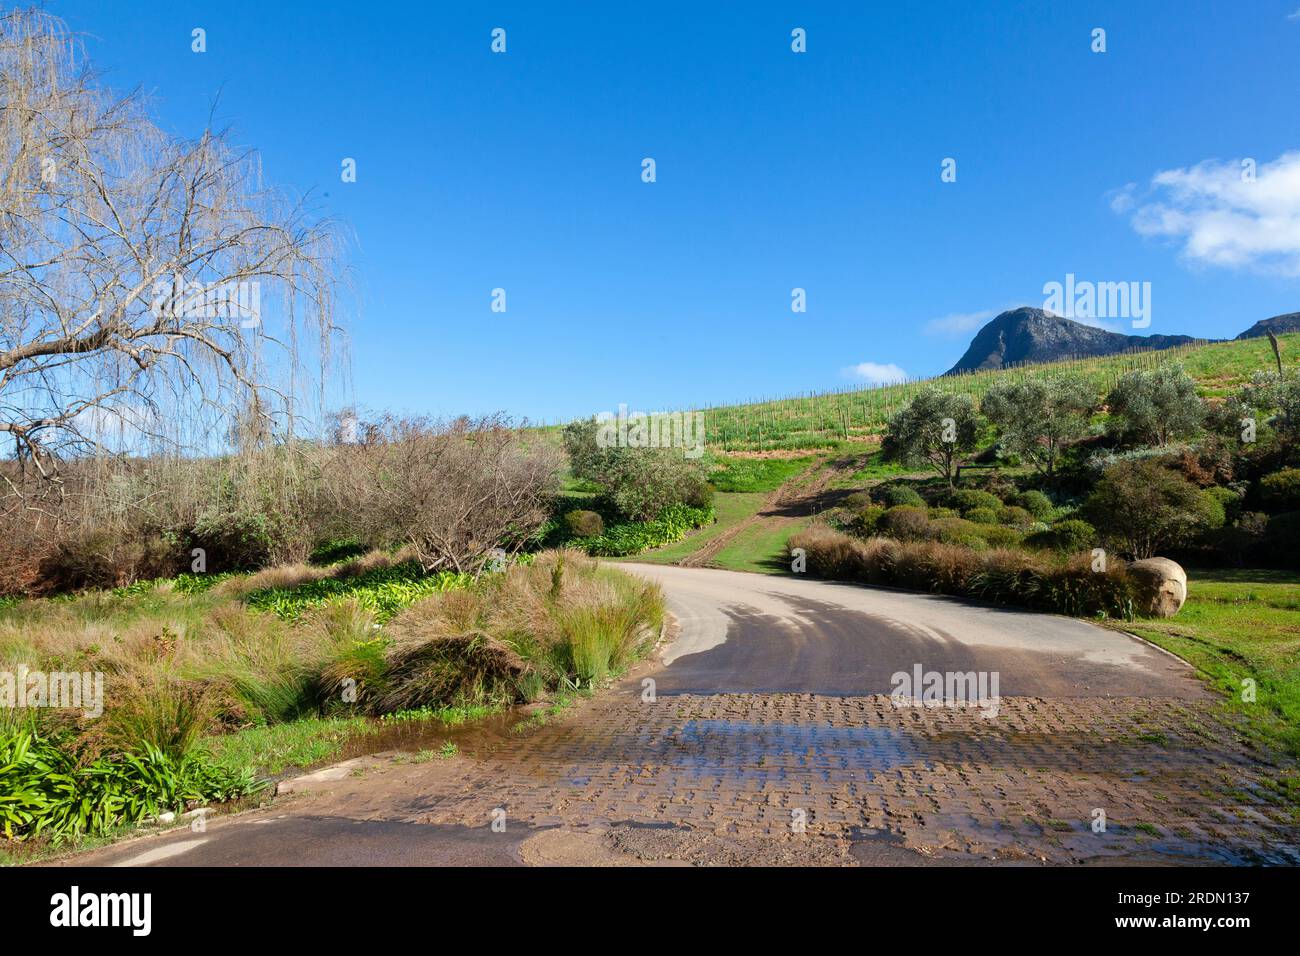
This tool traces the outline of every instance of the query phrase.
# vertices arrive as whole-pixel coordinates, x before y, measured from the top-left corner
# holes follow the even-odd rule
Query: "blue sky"
[[[1104,3],[493,4],[52,0],[45,6],[86,36],[91,59],[112,86],[150,91],[161,124],[183,135],[199,133],[218,95],[217,119],[262,153],[267,179],[290,190],[314,190],[320,208],[348,224],[353,300],[348,312],[354,400],[369,408],[438,415],[500,411],[554,421],[611,409],[685,407],[848,386],[891,365],[913,376],[940,373],[958,358],[981,320],[1014,304],[1043,305],[1043,285],[1072,273],[1082,280],[1151,282],[1152,325],[1143,331],[1229,338],[1261,318],[1300,308],[1300,1]],[[339,182],[342,158],[356,158],[357,182]],[[192,28],[207,30],[207,53],[191,52]],[[506,29],[507,53],[491,53],[491,30]],[[1241,159],[1256,160],[1256,182],[1240,183]],[[791,312],[792,288],[806,289],[807,312]],[[507,312],[491,312],[491,290],[506,289]],[[793,28],[806,29],[807,53],[791,51]],[[941,182],[941,162],[956,159],[957,181]],[[641,182],[644,157],[655,159],[657,182]],[[1106,29],[1106,52],[1091,52],[1096,27]]]

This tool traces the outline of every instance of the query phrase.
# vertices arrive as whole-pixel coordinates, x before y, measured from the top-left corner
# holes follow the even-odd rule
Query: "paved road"
[[[951,598],[822,581],[794,575],[782,577],[721,570],[621,563],[622,568],[660,582],[681,625],[681,636],[663,655],[669,666],[657,683],[660,693],[793,692],[839,695],[890,694],[895,672],[912,672],[916,665],[938,672],[999,672],[1001,695],[1047,697],[1198,697],[1205,692],[1190,667],[1181,660],[1132,637],[1069,618],[975,604]]]
[[[212,822],[204,833],[181,832],[132,841],[72,860],[99,865],[492,864],[539,863],[638,864],[932,864],[1300,861],[1294,825],[1276,813],[1266,788],[1279,766],[1244,743],[1184,663],[1132,637],[1071,619],[982,606],[950,599],[818,581],[715,570],[626,564],[625,570],[660,581],[681,629],[671,644],[604,694],[529,734],[459,737],[461,756],[419,763],[381,753],[317,775],[268,808]],[[897,708],[889,698],[894,672],[922,670],[999,672],[1001,707],[995,719],[970,708]],[[444,731],[405,747],[437,749]],[[1099,835],[1092,826],[1100,807],[1110,827]],[[503,811],[510,822],[502,834],[489,825]],[[806,831],[792,832],[792,817],[807,820]],[[654,679],[656,694],[647,700],[644,679]]]

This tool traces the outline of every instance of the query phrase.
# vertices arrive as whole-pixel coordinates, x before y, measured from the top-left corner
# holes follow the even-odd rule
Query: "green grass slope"
[[[1273,356],[1267,338],[1188,345],[1163,351],[1138,351],[1111,356],[1023,366],[915,381],[894,385],[817,393],[703,409],[707,442],[714,449],[730,451],[831,449],[878,435],[891,414],[905,406],[920,389],[930,386],[969,394],[978,400],[996,381],[1034,377],[1067,369],[1092,377],[1100,392],[1107,390],[1127,371],[1152,368],[1168,362],[1182,362],[1197,382],[1204,397],[1221,397],[1249,379],[1252,372],[1273,367]],[[1280,337],[1284,360],[1293,365],[1300,353],[1300,332]]]

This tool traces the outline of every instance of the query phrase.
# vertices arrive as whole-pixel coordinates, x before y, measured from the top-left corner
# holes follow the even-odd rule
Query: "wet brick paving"
[[[1192,862],[1300,862],[1296,824],[1269,784],[1294,766],[1253,748],[1214,702],[1168,698],[1002,698],[999,716],[989,719],[972,709],[895,708],[887,696],[835,697],[800,694],[680,695],[644,703],[626,685],[535,730],[499,740],[439,769],[436,785],[401,811],[404,817],[422,822],[482,826],[502,807],[510,820],[534,826],[671,825],[746,840],[791,836],[797,819],[806,820],[806,833],[851,841],[881,836],[926,853],[1059,862],[1136,857]],[[1099,810],[1105,814],[1105,832],[1093,831]]]

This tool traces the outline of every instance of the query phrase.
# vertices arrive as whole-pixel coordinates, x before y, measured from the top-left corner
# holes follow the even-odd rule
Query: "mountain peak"
[[[965,354],[947,374],[984,369],[997,369],[1028,362],[1048,362],[1071,358],[1109,355],[1135,348],[1163,349],[1198,341],[1190,336],[1153,335],[1149,336],[1126,335],[1088,325],[1032,307],[1020,307],[1000,313],[979,330]]]
[[[1269,330],[1278,335],[1293,332],[1300,332],[1300,312],[1279,315],[1258,321],[1248,329],[1238,335],[1236,339],[1245,339],[1265,336]]]

